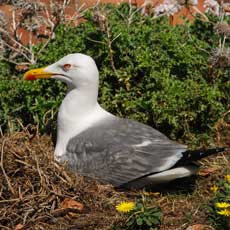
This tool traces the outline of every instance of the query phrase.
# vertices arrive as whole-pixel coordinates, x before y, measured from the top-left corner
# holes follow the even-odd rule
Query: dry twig
[[[7,140],[3,139],[1,149],[1,160],[0,165],[1,169],[6,181],[7,181],[7,183],[8,187],[13,195],[15,195],[15,192],[11,184],[10,180],[7,175],[6,171],[5,171],[3,163],[4,157],[4,151],[5,141]]]
[[[70,25],[73,21],[76,23],[78,19],[82,17],[82,13],[84,13],[83,7],[75,4],[76,9],[74,14],[68,17],[67,13],[67,9],[71,1],[69,0],[65,0],[61,3],[56,1],[50,1],[49,5],[37,2],[32,2],[28,0],[12,5],[12,14],[11,21],[5,18],[1,14],[0,25],[0,33],[1,37],[0,44],[0,49],[2,53],[0,56],[0,60],[1,59],[19,66],[31,65],[36,63],[39,56],[53,39],[55,38],[55,35],[58,25],[62,24],[66,24]],[[35,54],[34,47],[34,42],[37,40],[44,42],[43,44]],[[29,39],[27,45],[23,39],[22,29],[23,29],[23,33],[27,33]]]

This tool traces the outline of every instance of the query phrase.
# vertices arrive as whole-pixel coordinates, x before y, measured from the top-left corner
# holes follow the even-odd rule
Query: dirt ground
[[[143,190],[135,191],[115,190],[111,185],[102,185],[96,182],[68,172],[63,166],[56,163],[53,159],[53,144],[50,136],[31,135],[27,130],[10,135],[6,135],[0,138],[0,223],[0,229],[15,229],[20,230],[29,229],[33,230],[48,229],[62,230],[67,229],[104,230],[109,229],[113,226],[119,225],[124,221],[124,217],[115,210],[116,204],[122,201],[134,201],[143,195]],[[208,220],[208,214],[205,206],[213,195],[210,188],[218,178],[222,177],[229,168],[230,156],[230,152],[225,152],[201,161],[201,173],[196,177],[174,182],[162,187],[155,187],[152,191],[161,193],[157,196],[148,197],[149,203],[159,205],[163,213],[163,221],[160,230],[184,230],[195,224],[207,225],[207,229],[213,229]],[[229,144],[229,133],[220,126],[217,130],[217,138],[218,144]],[[220,131],[225,134],[221,137]]]

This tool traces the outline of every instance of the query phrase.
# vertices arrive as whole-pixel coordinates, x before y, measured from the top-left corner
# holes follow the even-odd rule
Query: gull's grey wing
[[[116,186],[120,186],[135,179],[157,172],[165,170],[172,167],[182,156],[181,152],[186,151],[186,146],[173,142],[158,131],[150,127],[132,120],[125,119],[113,118],[97,124],[94,126],[89,128],[71,139],[67,145],[66,158],[71,169],[83,175],[94,177],[104,182],[110,183]]]

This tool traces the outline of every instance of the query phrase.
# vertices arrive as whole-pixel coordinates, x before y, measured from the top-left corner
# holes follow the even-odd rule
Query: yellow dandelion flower
[[[230,216],[230,210],[224,209],[223,210],[216,212],[219,214],[225,216]]]
[[[133,202],[122,202],[117,205],[116,206],[116,210],[119,212],[125,212],[123,213],[129,212],[135,208],[135,203]]]
[[[213,192],[216,193],[218,190],[218,186],[214,185],[209,189]]]
[[[218,202],[215,204],[217,208],[229,208],[230,207],[230,203],[222,202]]]
[[[225,175],[225,179],[229,184],[230,182],[230,175],[228,174],[229,175]]]

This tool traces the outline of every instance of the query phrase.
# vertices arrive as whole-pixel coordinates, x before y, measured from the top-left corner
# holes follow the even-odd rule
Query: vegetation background
[[[108,185],[103,185],[87,180],[66,170],[53,160],[53,144],[48,134],[55,133],[58,108],[65,94],[66,88],[61,82],[40,80],[29,82],[23,80],[23,73],[29,68],[47,66],[70,53],[81,52],[94,57],[100,72],[100,87],[99,100],[103,107],[116,115],[138,120],[158,129],[172,139],[188,144],[190,148],[195,148],[222,145],[230,146],[229,130],[230,116],[230,63],[229,38],[230,34],[229,17],[222,18],[209,15],[198,17],[192,22],[187,21],[184,25],[171,26],[167,17],[157,17],[153,14],[147,15],[140,13],[140,9],[123,4],[116,7],[109,5],[86,10],[83,15],[85,22],[73,27],[72,23],[67,24],[59,17],[61,13],[60,8],[54,10],[49,29],[51,34],[46,37],[43,44],[23,46],[17,36],[13,38],[0,27],[1,42],[0,67],[0,124],[2,137],[0,139],[0,209],[0,228],[7,229],[94,229],[133,229],[132,226],[139,226],[139,229],[146,229],[147,224],[157,229],[164,215],[160,230],[190,229],[210,229],[223,230],[226,222],[223,216],[217,215],[215,203],[229,201],[224,198],[230,197],[230,181],[226,181],[223,176],[229,169],[230,156],[226,153],[213,158],[208,158],[201,162],[202,167],[197,182],[190,178],[186,181],[172,183],[159,193],[142,191],[118,191]],[[34,20],[38,8],[31,6],[23,15],[20,25],[29,27],[32,34],[37,32]],[[136,208],[127,216],[118,213],[115,208],[120,201],[136,201]],[[35,125],[37,134],[32,130]],[[226,191],[221,188],[229,187]]]
[[[99,10],[86,12],[85,16],[86,22],[75,27],[71,26],[61,25],[57,28],[55,37],[37,58],[37,64],[31,67],[45,66],[55,62],[62,57],[70,53],[80,52],[88,54],[94,58],[100,71],[100,91],[99,100],[104,108],[121,117],[127,117],[138,120],[158,129],[171,138],[195,146],[206,144],[211,145],[215,132],[214,128],[215,124],[223,115],[229,111],[230,97],[229,66],[220,68],[215,61],[211,61],[210,56],[216,52],[220,36],[215,33],[214,27],[219,18],[210,17],[210,22],[204,22],[201,18],[197,18],[195,22],[188,22],[184,25],[173,27],[169,24],[167,18],[156,18],[152,15],[147,16],[136,12],[131,15],[129,5],[123,4],[115,8],[111,6],[106,6]],[[11,130],[18,130],[20,122],[24,127],[30,124],[38,125],[40,132],[47,132],[54,130],[58,108],[65,93],[65,87],[62,83],[54,81],[25,82],[22,78],[23,71],[18,73],[14,64],[1,60],[0,65],[0,122],[2,131]],[[42,44],[33,47],[35,56]],[[225,44],[229,45],[228,37]],[[5,52],[5,56],[9,55],[9,52]]]

